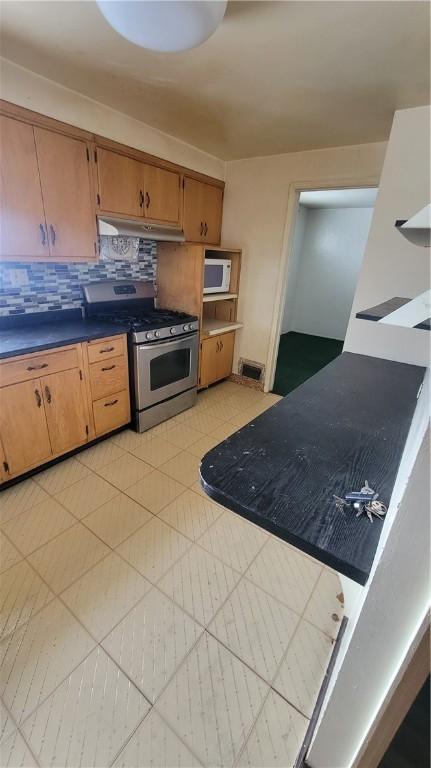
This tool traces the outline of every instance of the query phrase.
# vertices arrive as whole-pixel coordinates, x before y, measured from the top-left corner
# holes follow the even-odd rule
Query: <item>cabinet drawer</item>
[[[50,374],[73,368],[78,368],[80,364],[79,361],[78,351],[76,347],[71,347],[60,351],[50,352],[35,354],[23,359],[13,360],[0,364],[0,386],[4,386]]]
[[[96,435],[98,436],[130,422],[129,395],[128,389],[103,398],[93,403],[93,409]]]
[[[112,337],[101,340],[101,341],[89,343],[88,348],[88,358],[90,363],[95,363],[107,358],[117,357],[115,356],[125,355],[126,351],[125,340],[125,335]]]
[[[92,399],[96,400],[128,388],[128,376],[127,361],[125,356],[120,356],[101,361],[90,365],[90,378]]]

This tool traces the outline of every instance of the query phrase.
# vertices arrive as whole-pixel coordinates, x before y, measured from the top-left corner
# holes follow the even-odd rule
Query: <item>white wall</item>
[[[224,161],[137,120],[47,79],[4,59],[0,59],[1,98],[21,106],[103,136],[219,179],[224,179],[225,167]]]
[[[412,298],[426,290],[429,285],[430,250],[412,245],[396,231],[394,224],[396,219],[407,219],[430,202],[430,111],[428,106],[396,112],[391,132],[366,251],[354,301],[345,344],[345,350],[411,363],[427,364],[429,357],[429,331],[405,328],[355,319],[355,313],[383,302],[395,296]]]
[[[349,768],[383,701],[429,605],[429,548],[430,532],[429,445],[430,371],[419,400],[401,462],[389,509],[369,579],[350,617],[308,759],[313,768]],[[430,251],[412,246],[393,229],[395,218],[407,218],[427,202],[429,194],[429,111],[425,107],[396,113],[391,133],[366,251],[355,297],[345,345],[349,351],[374,355],[409,363],[424,364],[428,362],[429,332],[388,326],[356,319],[353,313],[396,295],[413,296],[427,287]]]
[[[282,257],[289,188],[293,182],[312,182],[325,188],[338,181],[341,186],[353,187],[363,183],[372,187],[379,179],[386,147],[386,142],[262,157],[230,162],[226,163],[226,182],[222,242],[243,249],[239,309],[239,316],[245,327],[237,334],[234,364],[235,371],[239,356],[265,363],[269,362],[269,344],[275,308],[275,300],[280,280],[280,261]]]
[[[295,285],[290,287],[290,272],[288,276],[287,291],[292,293],[287,300],[292,302],[290,322],[288,330],[340,340],[345,338],[358,277],[361,266],[373,212],[373,208],[341,208],[337,209],[311,208],[306,210],[306,220],[301,252],[295,256],[298,263]]]
[[[299,205],[296,217],[294,237],[291,255],[289,262],[288,277],[286,285],[285,300],[282,322],[281,323],[281,333],[286,333],[293,329],[295,298],[299,268],[300,268],[301,258],[307,221],[307,208],[301,205]]]

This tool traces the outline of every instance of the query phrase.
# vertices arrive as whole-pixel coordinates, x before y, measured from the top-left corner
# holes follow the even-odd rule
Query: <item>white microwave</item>
[[[231,262],[229,259],[209,258],[205,258],[204,271],[204,283],[203,294],[221,293],[225,293],[229,292],[230,284]]]

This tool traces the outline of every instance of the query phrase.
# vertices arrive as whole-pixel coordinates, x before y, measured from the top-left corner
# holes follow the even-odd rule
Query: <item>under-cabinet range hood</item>
[[[150,224],[133,220],[102,216],[98,216],[98,223],[99,235],[127,237],[136,237],[149,240],[182,242],[186,242],[184,233],[179,227],[155,224]]]

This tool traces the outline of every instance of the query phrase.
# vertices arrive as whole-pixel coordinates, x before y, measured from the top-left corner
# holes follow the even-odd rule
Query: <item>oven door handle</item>
[[[175,348],[184,343],[187,345],[192,341],[194,341],[198,335],[197,331],[196,333],[190,334],[186,336],[181,336],[164,340],[161,340],[154,344],[142,344],[140,343],[136,344],[137,348],[141,351],[149,350],[148,351],[160,349],[163,347],[167,348],[171,347]]]

